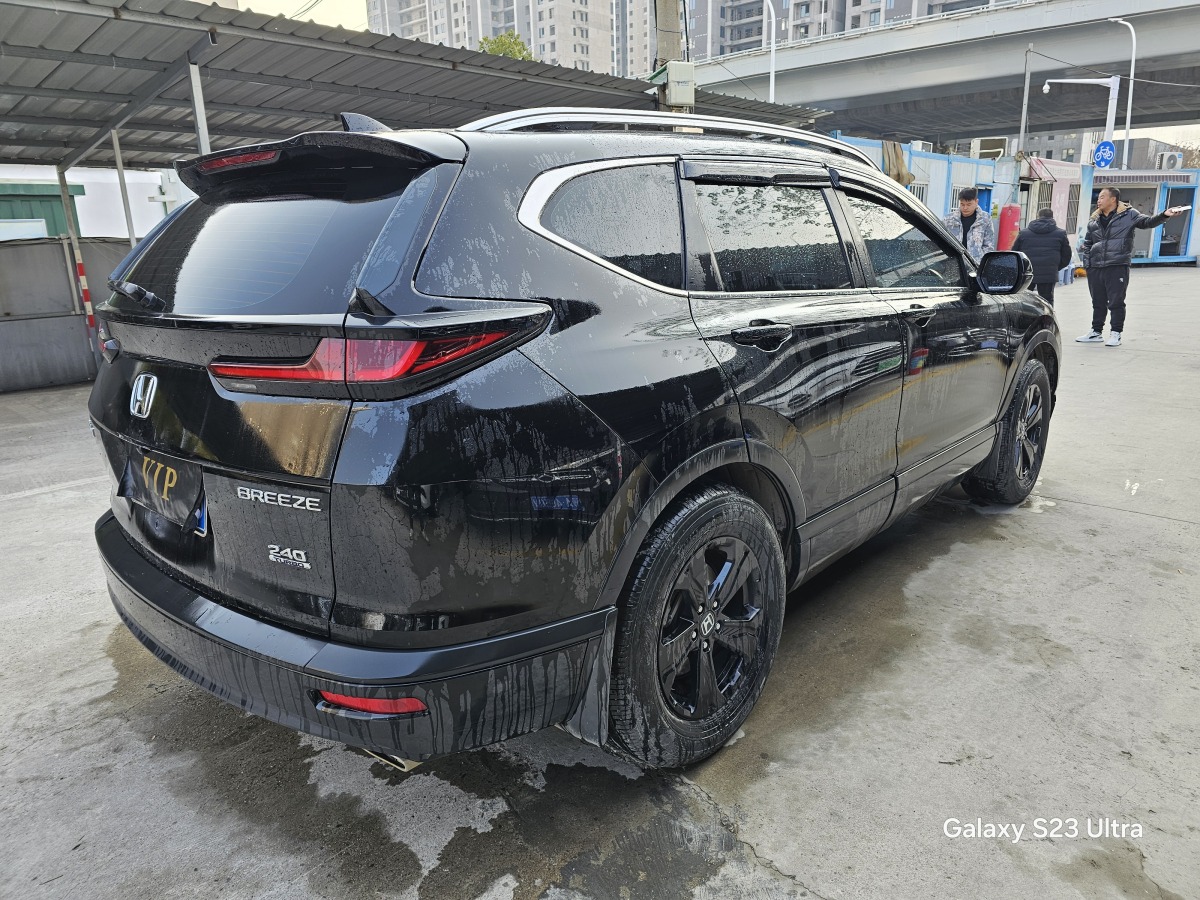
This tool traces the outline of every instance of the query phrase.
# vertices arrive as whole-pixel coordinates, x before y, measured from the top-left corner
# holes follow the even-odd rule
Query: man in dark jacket
[[[1110,186],[1100,190],[1096,209],[1090,217],[1081,249],[1087,271],[1088,285],[1093,307],[1092,327],[1089,333],[1076,338],[1076,342],[1095,343],[1104,342],[1106,346],[1116,347],[1121,345],[1126,310],[1125,301],[1131,265],[1134,229],[1147,229],[1156,227],[1183,210],[1177,207],[1168,208],[1154,217],[1144,215],[1126,203],[1121,202],[1119,189]],[[1110,335],[1105,339],[1102,333],[1107,311],[1111,312]]]
[[[1072,255],[1070,244],[1065,231],[1057,226],[1050,208],[1039,209],[1037,219],[1019,233],[1011,249],[1025,253],[1032,263],[1034,276],[1033,283],[1039,294],[1052,305],[1059,271],[1070,263]]]

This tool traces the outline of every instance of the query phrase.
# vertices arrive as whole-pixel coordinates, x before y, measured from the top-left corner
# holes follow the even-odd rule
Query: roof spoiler
[[[285,165],[353,156],[381,164],[424,167],[441,162],[463,162],[466,157],[466,146],[462,140],[444,132],[426,131],[362,131],[357,129],[349,132],[320,131],[304,133],[282,141],[249,145],[176,162],[175,167],[181,181],[195,193],[201,194],[237,177],[246,175],[250,169],[272,170]]]

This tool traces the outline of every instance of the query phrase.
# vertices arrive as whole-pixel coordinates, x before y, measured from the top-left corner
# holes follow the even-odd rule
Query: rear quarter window
[[[542,226],[568,243],[585,250],[621,269],[659,285],[677,289],[682,287],[682,229],[674,166],[662,164],[626,166],[581,174],[567,182],[554,193],[543,209],[540,218]]]

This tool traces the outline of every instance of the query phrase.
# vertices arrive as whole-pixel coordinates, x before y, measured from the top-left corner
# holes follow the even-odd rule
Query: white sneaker
[[[1102,342],[1104,339],[1102,333],[1095,330],[1093,330],[1086,334],[1075,338],[1076,342],[1093,343]]]
[[[1116,347],[1121,345],[1122,337],[1122,333],[1118,331],[1111,331],[1109,337],[1105,342],[1105,345],[1109,347]]]

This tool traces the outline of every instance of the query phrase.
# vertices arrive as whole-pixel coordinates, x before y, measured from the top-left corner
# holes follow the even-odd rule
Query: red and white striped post
[[[64,211],[64,216],[73,253],[77,280],[89,331],[89,342],[95,349],[95,319],[80,246],[78,226],[76,222],[67,184],[65,171],[59,170],[57,174]]]

